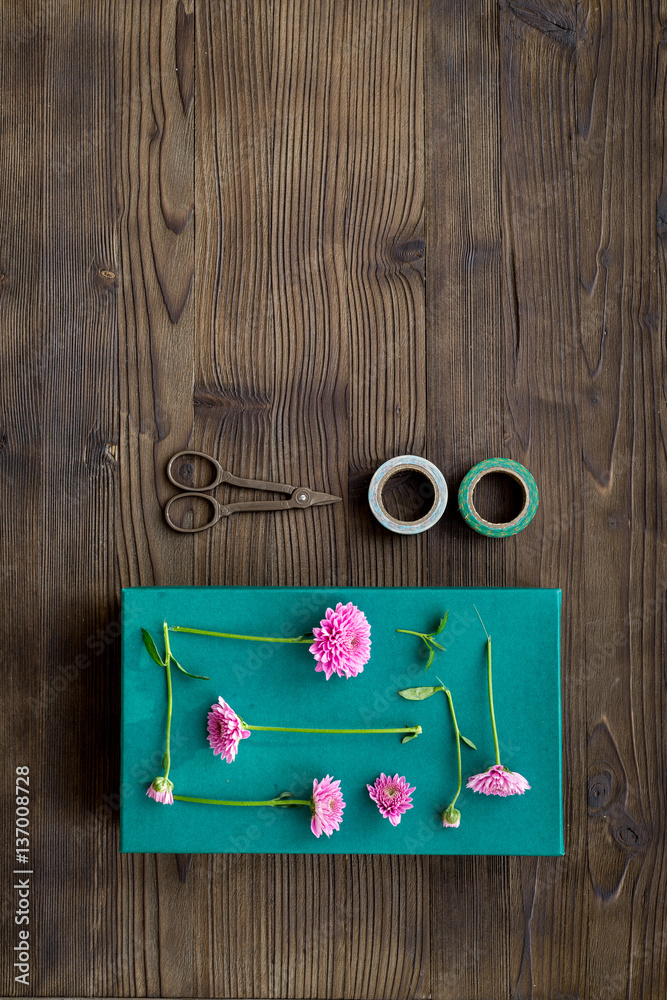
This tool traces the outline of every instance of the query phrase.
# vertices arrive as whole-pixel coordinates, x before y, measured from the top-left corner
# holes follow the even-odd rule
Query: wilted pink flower
[[[362,671],[364,664],[370,659],[370,626],[363,612],[351,603],[344,605],[339,602],[334,609],[327,609],[325,617],[320,623],[321,627],[313,629],[315,640],[309,649],[317,661],[316,672],[324,672],[328,681],[334,672],[342,677],[354,677]]]
[[[399,824],[403,813],[412,807],[411,793],[416,789],[410,786],[404,777],[399,777],[397,773],[393,778],[382,773],[372,785],[367,785],[370,797],[377,805],[380,812],[384,818],[388,818],[391,824],[395,826]]]
[[[442,815],[443,827],[458,828],[461,820],[461,814],[459,810],[454,807],[454,805],[449,805]]]
[[[510,771],[501,764],[495,764],[485,772],[471,776],[468,780],[467,787],[476,792],[488,795],[498,795],[503,797],[516,794],[522,794],[531,787],[525,778],[517,772]]]
[[[153,799],[163,804],[173,804],[173,783],[167,778],[163,776],[157,776],[149,787],[146,794]]]
[[[311,801],[311,811],[312,815],[311,826],[312,833],[319,838],[322,832],[329,836],[333,832],[339,829],[345,804],[342,797],[339,780],[334,780],[328,774],[319,784],[316,778],[313,782],[313,791]]]
[[[208,715],[208,740],[215,755],[220,754],[228,763],[232,763],[236,755],[240,740],[248,738],[251,734],[249,730],[245,729],[239,717],[221,696],[217,703],[213,705]]]

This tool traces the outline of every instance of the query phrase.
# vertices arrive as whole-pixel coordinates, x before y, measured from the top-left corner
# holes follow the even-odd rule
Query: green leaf
[[[142,628],[143,639],[146,650],[155,663],[163,667],[166,665],[159,655],[156,645],[151,635],[146,629]]]
[[[464,736],[459,731],[459,736],[462,741],[467,745],[473,749],[477,749],[476,745],[470,740]]]
[[[288,791],[283,791],[280,795],[276,796],[277,800],[282,800],[275,803],[280,807],[295,807],[295,803],[291,801],[294,797],[293,793]]]
[[[428,641],[430,645],[435,647],[439,650],[444,651],[446,651],[445,647],[431,637],[429,637]]]
[[[191,673],[183,668],[177,660],[171,654],[171,662],[180,670],[185,674],[196,679],[205,679],[207,680],[211,678],[203,675],[198,675]]]
[[[162,767],[166,769],[168,762],[168,756],[166,752],[162,760]]]
[[[437,629],[430,635],[439,635],[443,630],[448,620],[449,615],[449,611],[447,611],[440,621]]]
[[[433,695],[433,694],[444,690],[444,686],[436,686],[434,687],[416,687],[402,690],[397,692],[399,695],[407,700],[413,700],[418,701],[423,700]]]
[[[404,744],[417,737],[418,734],[414,733],[416,734],[409,734],[405,736],[401,739],[401,743]]]
[[[425,666],[425,672],[429,669],[433,662],[435,655],[435,650],[431,649],[429,655],[428,659]]]

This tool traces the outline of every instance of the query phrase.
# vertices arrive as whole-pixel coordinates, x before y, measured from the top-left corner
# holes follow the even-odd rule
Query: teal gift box
[[[562,855],[563,843],[560,684],[560,589],[398,588],[142,587],[125,589],[122,596],[121,852],[220,853]],[[172,666],[173,702],[170,775],[176,795],[229,800],[268,800],[287,790],[299,799],[310,799],[313,781],[328,774],[340,779],[346,805],[340,829],[329,837],[312,835],[308,807],[229,807],[181,802],[163,806],[145,795],[149,784],[162,772],[167,712],[166,670],[151,659],[142,640],[142,627],[149,631],[163,654],[163,623],[247,635],[286,637],[308,634],[333,606],[351,601],[365,613],[371,625],[372,655],[358,678],[324,678],[306,644],[262,643],[170,632],[171,652],[186,670],[211,679],[191,679]],[[220,695],[251,725],[315,728],[392,728],[421,724],[423,734],[403,745],[399,735],[326,735],[254,731],[241,743],[232,765],[214,755],[207,741],[207,714]],[[495,762],[487,693],[486,640],[475,606],[492,638],[495,709],[502,764],[524,775],[532,787],[524,795],[505,797],[479,795],[464,787],[468,776],[483,771]],[[451,689],[460,730],[478,749],[462,745],[463,789],[456,805],[462,813],[460,827],[443,829],[441,815],[457,789],[456,743],[446,697],[440,692],[423,701],[407,701],[396,694],[400,689],[440,683]],[[395,828],[381,816],[366,789],[381,773],[404,776],[415,789],[412,806]],[[431,633],[446,610],[450,618],[438,639],[444,647],[425,674],[426,647],[418,637],[395,632],[399,628]]]

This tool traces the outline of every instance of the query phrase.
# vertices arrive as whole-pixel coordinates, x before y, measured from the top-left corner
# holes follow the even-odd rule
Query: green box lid
[[[143,587],[124,589],[122,605],[121,852],[219,853],[563,855],[560,683],[560,589],[397,588]],[[143,646],[141,628],[149,629],[162,653],[162,623],[254,635],[295,636],[309,632],[337,602],[357,604],[371,623],[372,655],[360,676],[348,680],[317,673],[308,645],[262,643],[171,633],[172,652],[186,669],[211,678],[197,681],[173,669],[172,772],[175,794],[208,798],[268,800],[286,789],[299,798],[310,798],[313,779],[330,774],[340,779],[346,805],[341,830],[318,839],[311,833],[309,809],[219,807],[178,802],[166,807],[146,797],[151,779],[162,773],[167,705],[165,670],[153,662]],[[381,728],[420,724],[424,734],[404,745],[395,735],[319,735],[255,732],[242,743],[232,765],[213,754],[207,741],[207,713],[220,694],[248,724],[334,728]],[[487,696],[485,635],[472,605],[476,605],[492,638],[495,706],[502,763],[525,776],[532,788],[522,796],[486,797],[465,788],[465,779],[495,763]],[[464,787],[457,803],[463,817],[458,829],[442,829],[441,815],[457,784],[456,746],[446,700],[441,693],[419,703],[399,698],[398,689],[437,684],[436,674],[451,689],[461,732],[477,745],[477,751],[462,745]],[[412,808],[395,828],[382,817],[365,789],[380,773],[404,775],[415,788]],[[440,639],[445,647],[425,674],[425,646],[417,637],[396,633],[396,627],[431,632],[447,609],[450,619]]]

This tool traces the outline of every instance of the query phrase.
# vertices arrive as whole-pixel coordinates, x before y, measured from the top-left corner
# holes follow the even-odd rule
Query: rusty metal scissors
[[[333,503],[341,501],[341,497],[314,491],[306,487],[240,478],[223,469],[216,459],[202,452],[188,450],[174,454],[167,465],[167,478],[176,486],[185,491],[171,498],[165,506],[164,514],[167,524],[175,531],[186,533],[193,533],[211,528],[223,517],[239,512],[277,511],[295,508],[305,508]],[[185,498],[199,498],[209,503],[213,510],[213,517],[200,527],[185,528],[175,523],[170,516],[170,509],[174,503]],[[216,473],[213,481],[204,486],[190,486],[177,479],[174,474],[174,462],[187,456],[204,459],[212,465]],[[208,493],[223,483],[241,488],[277,492],[289,495],[289,499],[284,500],[248,501],[223,504]]]

